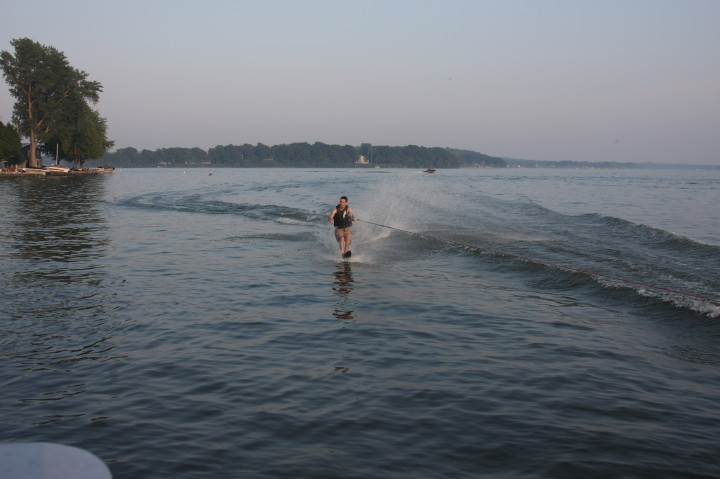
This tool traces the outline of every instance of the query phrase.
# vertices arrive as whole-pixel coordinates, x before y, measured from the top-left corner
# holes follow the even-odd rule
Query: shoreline
[[[27,169],[24,171],[8,171],[4,170],[0,171],[0,177],[9,177],[13,178],[22,177],[63,177],[81,175],[90,175],[109,174],[114,172],[114,168],[100,168],[96,169],[76,170],[68,170],[67,172],[57,171],[50,171],[42,169]]]

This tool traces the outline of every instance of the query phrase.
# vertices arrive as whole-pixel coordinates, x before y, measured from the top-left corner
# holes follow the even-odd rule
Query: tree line
[[[206,151],[199,148],[168,148],[139,151],[131,147],[108,153],[114,143],[107,138],[107,122],[93,106],[99,101],[102,84],[88,79],[88,74],[71,66],[63,53],[51,46],[43,45],[28,38],[19,38],[11,41],[14,52],[0,51],[0,69],[14,99],[11,124],[3,125],[0,121],[0,159],[9,164],[22,164],[26,162],[29,167],[41,167],[40,153],[71,163],[74,168],[82,167],[86,160],[102,158],[105,163],[118,167],[196,166],[238,167],[341,167],[454,168],[469,166],[506,166],[504,160],[469,151],[435,147],[407,146],[381,146],[364,143],[359,146],[326,144],[321,142],[284,144],[271,146],[261,144],[219,145]],[[26,157],[22,156],[20,138],[30,139]]]
[[[305,167],[328,168],[369,167],[420,168],[455,168],[472,166],[485,167],[506,167],[505,160],[471,151],[435,147],[407,146],[381,146],[364,143],[359,146],[301,142],[269,146],[263,144],[219,145],[206,151],[199,148],[166,148],[155,150],[138,150],[129,146],[104,155],[103,162],[118,167],[187,167],[198,166],[255,168],[260,167],[286,167],[301,168]]]
[[[63,53],[51,46],[43,45],[28,38],[11,40],[14,52],[0,51],[0,68],[15,100],[12,113],[11,127],[15,135],[28,139],[30,143],[26,159],[19,155],[19,149],[12,132],[7,131],[8,125],[4,125],[0,137],[0,159],[12,164],[27,162],[28,166],[33,168],[41,166],[40,152],[71,163],[77,169],[87,160],[100,158],[115,144],[107,138],[107,121],[92,107],[98,102],[102,86],[99,82],[88,80],[88,74],[71,66]]]

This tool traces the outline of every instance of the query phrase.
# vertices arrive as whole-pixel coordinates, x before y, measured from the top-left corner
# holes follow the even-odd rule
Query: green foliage
[[[60,143],[66,150],[83,148],[84,154],[101,156],[112,144],[105,138],[106,132],[105,122],[87,103],[97,103],[102,88],[101,84],[87,79],[88,74],[70,66],[64,54],[53,47],[42,45],[27,38],[11,40],[16,54],[5,51],[0,52],[0,67],[9,86],[11,95],[16,99],[13,109],[12,121],[21,135],[30,139],[30,166],[37,166],[35,155],[36,145],[46,143]],[[44,145],[45,150],[50,145]],[[101,145],[106,145],[103,151]]]
[[[145,163],[154,163],[153,166],[178,166],[190,164],[204,165],[209,166],[208,157],[206,152],[199,148],[167,148],[154,151],[143,150],[141,154]]]
[[[210,149],[207,153],[197,148],[173,148],[139,152],[133,148],[126,148],[105,155],[103,162],[118,167],[173,167],[184,166],[259,167],[300,167],[335,168],[358,167],[429,168],[456,168],[464,166],[458,154],[448,149],[422,147],[413,145],[401,147],[375,146],[365,143],[358,147],[347,145],[331,145],[319,142],[311,144],[305,142],[270,146],[262,144],[220,145]],[[358,163],[360,155],[370,162],[366,164]]]
[[[421,147],[413,145],[402,147],[380,146],[373,147],[373,163],[379,165],[389,167],[435,168],[457,168],[462,166],[459,157],[446,149],[436,147],[432,148]]]
[[[110,158],[114,159],[112,161],[114,165],[120,166],[131,167],[141,167],[147,165],[142,165],[137,161],[139,158],[139,153],[137,149],[130,147],[119,149],[113,153],[106,153],[103,159],[106,160]]]
[[[100,159],[115,143],[107,139],[107,123],[105,119],[99,116],[98,112],[86,105],[76,117],[68,119],[68,123],[75,121],[71,128],[63,128],[58,136],[54,136],[45,142],[42,149],[45,154],[53,156],[58,152],[58,159],[73,163],[74,168],[80,168],[86,160]]]
[[[449,151],[457,155],[460,159],[463,167],[483,167],[504,168],[508,166],[506,159],[490,156],[476,152],[467,150],[449,149]]]
[[[22,160],[20,152],[21,148],[21,142],[20,137],[16,130],[10,125],[5,125],[0,121],[0,160],[5,161],[9,164],[14,164],[21,163]]]

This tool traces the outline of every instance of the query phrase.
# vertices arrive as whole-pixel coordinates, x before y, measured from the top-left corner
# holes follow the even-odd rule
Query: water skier
[[[342,196],[339,203],[331,213],[328,221],[333,224],[335,229],[334,231],[335,237],[339,245],[343,258],[349,258],[351,255],[350,246],[352,242],[352,234],[351,230],[352,222],[359,220],[354,217],[352,210],[347,204],[348,200],[347,196]]]

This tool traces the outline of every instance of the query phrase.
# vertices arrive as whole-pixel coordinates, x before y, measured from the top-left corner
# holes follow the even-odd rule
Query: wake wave
[[[720,317],[720,283],[714,272],[720,270],[720,247],[703,243],[671,232],[619,218],[597,214],[565,215],[527,201],[509,201],[471,192],[461,195],[439,189],[435,183],[420,175],[406,181],[371,189],[369,195],[353,204],[356,215],[362,219],[355,230],[353,245],[366,254],[367,261],[382,264],[395,261],[412,261],[452,251],[468,251],[500,267],[510,267],[542,287],[562,290],[580,288],[596,291],[598,286],[608,293],[617,294],[631,292],[633,296],[669,304],[712,318]],[[335,259],[337,246],[327,225],[327,215],[308,208],[225,200],[239,192],[231,187],[222,191],[200,192],[169,192],[144,194],[121,200],[119,204],[125,207],[213,215],[237,215],[256,220],[315,227],[310,235],[270,238],[291,241],[307,241],[321,246],[323,255]]]
[[[219,214],[240,215],[251,219],[276,221],[281,223],[294,224],[314,223],[325,216],[302,209],[269,204],[235,203],[210,199],[205,199],[198,194],[162,195],[148,194],[125,199],[118,202],[121,206],[151,210],[161,210],[191,213],[196,214]]]

